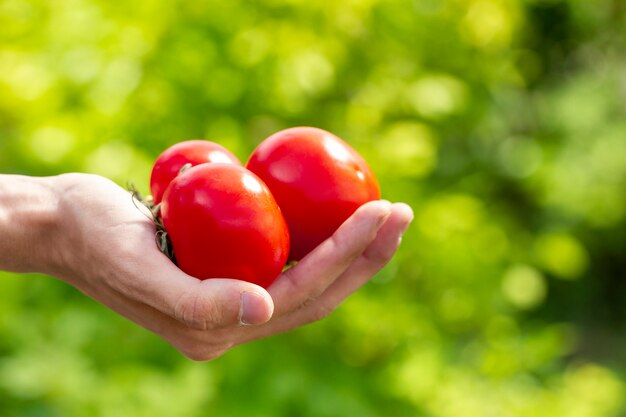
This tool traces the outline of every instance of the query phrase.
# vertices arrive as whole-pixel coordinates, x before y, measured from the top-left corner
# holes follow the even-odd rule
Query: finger
[[[310,304],[290,314],[275,318],[265,325],[251,330],[246,336],[250,340],[271,335],[271,334],[284,332],[307,323],[319,320],[326,316],[351,294],[367,282],[392,258],[400,243],[401,237],[413,219],[413,213],[410,207],[402,203],[392,204],[390,217],[378,233],[375,240],[371,243],[355,261],[319,298]]]
[[[340,276],[374,239],[379,229],[390,214],[390,203],[386,201],[373,201],[363,205],[348,219],[342,224],[332,237],[323,242],[296,265],[283,273],[268,290],[274,300],[276,308],[275,315],[282,315],[300,308],[318,297],[336,278]]]

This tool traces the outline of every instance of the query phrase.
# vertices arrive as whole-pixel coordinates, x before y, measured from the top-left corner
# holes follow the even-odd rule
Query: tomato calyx
[[[153,196],[149,194],[145,199],[132,183],[128,183],[127,188],[131,194],[134,206],[138,201],[149,210],[152,216],[150,219],[154,223],[156,230],[155,235],[155,239],[157,246],[161,252],[167,256],[173,263],[177,265],[174,253],[174,249],[168,234],[164,226],[160,213],[161,203],[155,204]],[[194,165],[190,163],[186,163],[179,170],[178,175],[180,175],[189,169]]]
[[[148,209],[151,213],[151,217],[147,216],[154,224],[156,229],[155,236],[156,245],[161,252],[165,255],[175,264],[177,264],[174,253],[173,245],[165,228],[160,213],[162,203],[154,204],[154,198],[150,195],[144,198],[140,192],[136,188],[133,184],[129,183],[127,187],[131,195],[133,203],[137,209],[141,209],[136,204],[138,202]],[[191,164],[187,164],[180,170],[181,174],[185,170],[191,167]],[[140,211],[145,214],[146,213],[141,210]]]
[[[160,216],[160,204],[155,206],[155,212],[153,212],[153,219],[156,229],[155,237],[157,245],[160,251],[168,257],[168,258],[177,265],[172,244],[168,234],[163,224],[162,218]]]

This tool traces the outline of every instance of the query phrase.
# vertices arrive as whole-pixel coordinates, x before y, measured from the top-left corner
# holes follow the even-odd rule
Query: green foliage
[[[0,273],[0,413],[3,417],[280,416],[577,416],[626,416],[625,342],[626,150],[625,7],[621,0],[473,0],[203,1],[0,0],[0,171],[36,175],[76,171],[99,173],[124,184],[129,179],[145,192],[152,160],[167,146],[183,139],[206,138],[222,143],[244,159],[257,143],[278,129],[296,125],[319,126],[341,135],[365,156],[379,177],[385,198],[410,203],[417,214],[396,258],[373,281],[324,321],[281,336],[243,346],[208,364],[190,363],[157,338],[51,278]]]

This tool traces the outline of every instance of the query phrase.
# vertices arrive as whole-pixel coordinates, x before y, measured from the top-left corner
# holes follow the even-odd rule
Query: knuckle
[[[315,288],[310,291],[308,295],[304,300],[300,302],[298,309],[312,309],[319,308],[315,304],[317,300],[321,297],[325,290],[325,288]]]
[[[298,308],[299,309],[305,309],[310,308],[311,305],[315,302],[316,298],[317,297],[311,296],[309,296],[301,302]]]
[[[311,309],[309,316],[309,322],[316,322],[321,320],[325,318],[334,311],[334,308],[325,304],[321,304]]]
[[[372,263],[379,265],[384,265],[390,261],[393,256],[395,252],[396,247],[385,247],[383,248],[379,247],[364,251],[363,255],[366,260]]]
[[[364,248],[362,244],[359,240],[354,238],[350,232],[346,232],[345,228],[340,228],[329,238],[329,242],[331,250],[338,258],[343,259],[348,262],[351,262],[359,256]]]
[[[175,307],[174,315],[176,319],[188,327],[197,330],[208,330],[214,322],[220,322],[219,311],[216,307],[213,298],[205,295],[199,291],[188,291],[181,296]]]
[[[343,229],[340,228],[333,233],[329,239],[331,247],[336,251],[340,250],[346,246],[346,243],[351,243],[348,239],[344,244],[344,236]]]

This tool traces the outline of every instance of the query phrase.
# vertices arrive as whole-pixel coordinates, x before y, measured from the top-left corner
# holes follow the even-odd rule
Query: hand
[[[49,271],[110,308],[158,335],[192,360],[212,360],[238,344],[289,330],[325,317],[349,295],[363,285],[390,260],[413,216],[411,209],[405,204],[374,201],[361,207],[328,239],[293,267],[285,271],[267,290],[247,282],[231,279],[212,279],[201,281],[184,273],[156,248],[155,229],[151,220],[134,205],[129,193],[105,178],[84,174],[66,174],[56,178],[59,195],[60,223],[57,228],[55,263]]]

